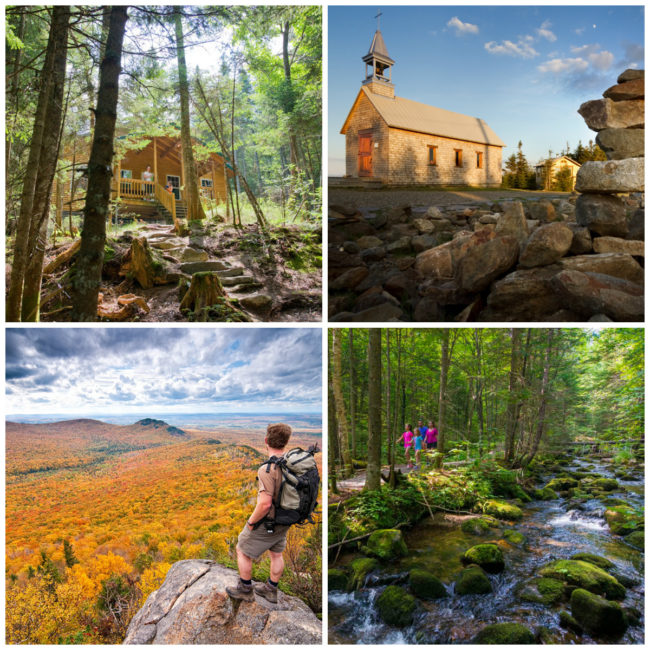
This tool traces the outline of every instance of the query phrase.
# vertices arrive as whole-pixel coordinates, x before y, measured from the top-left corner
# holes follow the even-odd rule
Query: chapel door
[[[358,160],[358,172],[359,176],[372,176],[372,134],[359,134]]]

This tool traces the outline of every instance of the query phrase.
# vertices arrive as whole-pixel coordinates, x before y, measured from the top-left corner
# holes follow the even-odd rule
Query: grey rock
[[[396,298],[387,292],[383,291],[381,287],[373,287],[373,288],[363,293],[356,301],[352,311],[356,313],[361,312],[385,303],[389,303],[399,307],[399,303]]]
[[[352,290],[364,280],[368,276],[369,272],[368,268],[364,266],[357,266],[349,269],[345,271],[335,279],[329,282],[329,286],[330,290]]]
[[[181,262],[203,262],[209,260],[209,255],[205,250],[197,249],[191,247],[187,247],[182,251],[181,258]]]
[[[575,190],[579,192],[617,193],[644,191],[644,158],[638,157],[621,160],[595,161],[589,161],[583,164],[577,175]]]
[[[419,254],[415,261],[415,270],[422,276],[437,282],[442,282],[453,279],[457,264],[471,247],[479,245],[484,242],[495,237],[495,233],[487,230],[482,230],[475,233],[467,231],[462,231],[451,241]]]
[[[615,102],[607,98],[599,100],[593,100],[583,103],[577,111],[583,117],[588,127],[596,132],[608,128],[644,128],[644,100],[634,100]]]
[[[221,271],[217,271],[217,274],[221,280],[226,277],[231,277],[242,276],[246,270],[242,267],[234,267],[236,268],[231,268]]]
[[[425,216],[431,219],[444,219],[445,217],[441,210],[437,206],[432,206],[427,209]]]
[[[382,229],[388,222],[388,218],[386,214],[382,213],[378,213],[378,214],[371,216],[367,218],[368,223],[376,230]]]
[[[581,226],[574,222],[570,222],[566,224],[571,230],[573,234],[573,237],[569,253],[573,255],[579,255],[589,253],[593,250],[592,240],[590,232],[588,228],[584,226]]]
[[[545,266],[553,263],[565,255],[570,249],[573,239],[573,232],[565,224],[557,222],[544,224],[534,231],[528,240],[519,258],[519,264],[523,267]]]
[[[460,261],[458,268],[458,278],[461,289],[470,292],[480,291],[488,286],[495,279],[510,269],[516,264],[519,253],[519,244],[516,238],[511,236],[502,236],[481,243],[475,246],[470,247]]]
[[[595,315],[590,317],[587,322],[613,322],[610,318],[603,314],[597,314]]]
[[[570,217],[574,216],[575,210],[575,204],[567,200],[560,200],[556,207],[556,212],[565,217],[569,216]]]
[[[445,321],[445,315],[443,310],[434,298],[430,296],[423,296],[418,302],[414,311],[414,320],[418,322],[438,322]]]
[[[620,236],[626,236],[628,229],[625,206],[619,198],[613,196],[592,194],[584,194],[579,196],[576,205],[576,220],[579,225],[587,227],[591,231],[601,235]]]
[[[419,235],[411,239],[411,244],[412,248],[415,253],[420,253],[424,251],[432,248],[437,245],[437,240],[435,236],[431,235]]]
[[[556,221],[557,217],[555,208],[551,202],[547,200],[542,200],[533,202],[527,205],[531,219],[537,220],[543,223]]]
[[[220,278],[222,286],[227,287],[231,287],[241,285],[256,284],[256,281],[254,277],[250,276],[238,275],[240,276],[235,276]]]
[[[394,254],[400,254],[407,253],[411,252],[411,237],[405,236],[400,238],[396,241],[392,242],[386,245],[386,249],[387,253]]]
[[[402,309],[395,305],[389,302],[385,302],[360,312],[351,314],[346,320],[354,322],[393,322],[400,319],[403,315]]]
[[[609,88],[603,93],[603,97],[609,98],[614,101],[632,100],[644,98],[644,78],[641,77],[621,82]]]
[[[620,74],[617,80],[618,83],[622,83],[626,81],[637,79],[644,79],[644,70],[637,69],[631,68],[627,68],[624,72]]]
[[[599,131],[596,137],[596,142],[601,149],[606,153],[608,160],[617,160],[644,156],[644,129],[606,129]]]
[[[360,216],[361,214],[356,206],[352,205],[342,206],[344,205],[331,204],[333,205],[329,205],[329,211],[334,212],[338,215],[342,215],[346,217]]]
[[[244,309],[257,315],[265,316],[269,314],[273,305],[273,299],[269,296],[265,294],[254,294],[256,295],[247,296],[240,298],[239,302]]]
[[[429,220],[420,218],[413,219],[413,225],[416,227],[420,234],[425,234],[433,232],[435,227],[433,223]]]
[[[191,275],[200,272],[210,272],[214,271],[219,272],[228,270],[231,267],[220,261],[216,261],[197,262],[188,262],[180,264],[180,270],[184,273]]]
[[[528,227],[523,208],[522,203],[518,201],[513,202],[505,202],[501,205],[503,211],[497,223],[496,230],[497,236],[512,236],[518,241],[520,248],[524,246],[529,234]]]
[[[558,262],[559,266],[563,269],[585,272],[598,273],[615,277],[630,281],[635,283],[642,284],[644,277],[644,269],[631,255],[622,253],[598,253],[600,254],[582,255],[564,258]]]
[[[486,224],[497,224],[499,219],[500,215],[499,213],[490,213],[488,214],[484,214],[479,217],[479,223]]]
[[[342,245],[344,251],[350,254],[357,254],[360,252],[361,248],[356,242],[352,241],[344,241]]]
[[[635,256],[644,256],[644,242],[613,237],[599,237],[594,239],[593,244],[594,251],[597,253],[624,253]]]
[[[634,211],[628,221],[628,229],[627,238],[631,239],[644,241],[644,232],[645,226],[644,209],[642,208]]]
[[[375,262],[385,258],[386,254],[386,250],[384,246],[377,246],[379,247],[365,249],[361,253],[361,259],[367,263],[371,262]]]
[[[371,235],[366,235],[359,238],[356,242],[359,248],[363,250],[380,246],[383,244],[382,240],[375,236]]]

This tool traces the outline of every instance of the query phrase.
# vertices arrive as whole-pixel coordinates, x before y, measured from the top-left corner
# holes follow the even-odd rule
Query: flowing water
[[[587,635],[579,636],[559,626],[559,611],[570,610],[567,602],[549,607],[520,599],[521,590],[540,568],[553,560],[569,558],[580,551],[604,556],[616,565],[615,571],[636,584],[628,588],[622,606],[644,610],[643,553],[627,544],[622,537],[612,535],[603,517],[605,508],[596,498],[574,507],[565,498],[551,501],[534,501],[523,506],[524,518],[510,527],[525,535],[526,541],[520,548],[502,539],[498,529],[486,536],[479,537],[464,533],[458,524],[451,526],[442,521],[423,520],[404,535],[409,552],[408,556],[368,576],[364,588],[352,593],[329,591],[329,643],[407,644],[422,643],[441,644],[469,642],[476,633],[486,625],[499,622],[521,622],[534,632],[542,628],[546,630],[545,643],[603,643],[603,639],[592,639]],[[416,566],[428,570],[447,584],[448,597],[432,601],[420,601],[413,625],[400,629],[384,624],[376,611],[375,600],[387,584],[407,584],[409,569]],[[489,575],[493,590],[492,594],[459,596],[453,593],[453,583],[462,567],[460,557],[469,547],[486,541],[497,541],[504,554],[506,568],[501,574]],[[620,488],[610,494],[636,506],[643,506],[643,480],[619,482]],[[643,644],[643,617],[639,625],[630,626],[618,643]],[[613,476],[605,465],[592,463],[590,471],[601,477]],[[584,471],[586,462],[577,459],[570,470]],[[342,557],[344,563],[354,558]]]

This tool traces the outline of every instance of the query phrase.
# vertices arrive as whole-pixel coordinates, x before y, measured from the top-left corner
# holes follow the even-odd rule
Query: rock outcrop
[[[323,626],[313,612],[300,599],[278,592],[278,601],[275,605],[256,595],[253,602],[237,601],[229,597],[225,590],[227,586],[234,586],[239,578],[237,572],[208,560],[186,560],[175,563],[169,571],[162,586],[151,594],[129,625],[124,644],[238,644],[321,644]]]

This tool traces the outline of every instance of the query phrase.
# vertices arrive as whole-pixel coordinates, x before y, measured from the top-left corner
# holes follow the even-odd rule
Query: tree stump
[[[199,272],[192,275],[191,284],[181,302],[180,307],[181,311],[187,310],[198,312],[206,307],[210,307],[219,302],[219,298],[225,298],[226,295],[217,273],[211,272]]]
[[[154,258],[145,236],[132,240],[131,251],[130,270],[133,276],[138,282],[142,288],[148,289],[157,284],[165,284],[167,275],[161,262]]]

